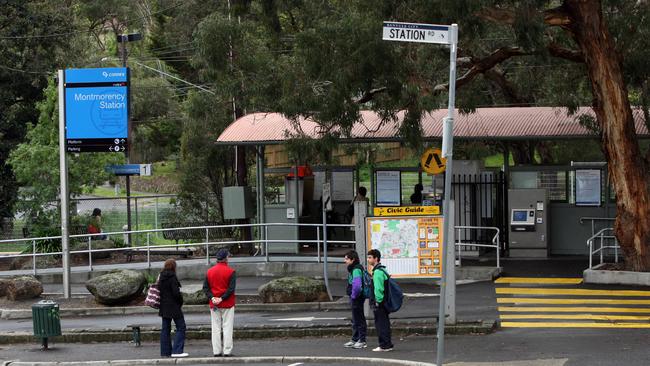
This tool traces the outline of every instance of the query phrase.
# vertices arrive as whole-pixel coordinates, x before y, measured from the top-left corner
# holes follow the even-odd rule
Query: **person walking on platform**
[[[160,339],[161,355],[163,357],[183,358],[189,356],[184,351],[186,325],[182,311],[183,299],[180,289],[181,285],[176,275],[176,262],[173,258],[165,261],[163,269],[159,275],[158,284],[160,299],[159,315],[162,319]],[[171,337],[171,323],[173,319],[176,329],[175,337],[173,347]]]
[[[348,348],[362,349],[367,347],[366,339],[367,331],[366,319],[364,313],[364,306],[365,298],[363,295],[363,275],[364,269],[360,262],[357,251],[351,250],[345,254],[344,261],[347,266],[348,276],[347,294],[350,298],[352,314],[352,326],[353,332],[351,340],[343,345]]]
[[[218,263],[207,271],[203,287],[203,290],[209,300],[211,318],[213,355],[216,357],[221,356],[227,357],[232,356],[234,318],[236,276],[235,270],[228,265],[228,257],[231,255],[227,249],[222,249],[217,252],[216,258]]]
[[[372,278],[374,298],[371,298],[370,304],[373,310],[375,327],[377,332],[379,342],[379,346],[373,349],[374,352],[387,352],[393,350],[393,344],[391,340],[391,333],[389,313],[384,304],[386,294],[385,290],[388,280],[388,275],[384,266],[380,263],[381,257],[380,250],[373,249],[367,252],[368,267],[372,269]]]

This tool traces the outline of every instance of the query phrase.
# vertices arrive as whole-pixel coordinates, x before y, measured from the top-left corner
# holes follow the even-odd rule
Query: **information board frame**
[[[444,217],[441,215],[414,215],[410,216],[392,216],[370,217],[366,217],[366,246],[367,250],[374,249],[379,249],[382,254],[381,263],[386,266],[392,277],[399,278],[432,278],[437,279],[442,278],[442,262],[444,259]],[[414,242],[411,244],[418,256],[412,255],[403,259],[392,258],[392,253],[386,253],[386,248],[373,242],[373,234],[377,233],[381,228],[372,225],[382,225],[381,221],[389,221],[387,220],[396,221],[417,220],[417,229]],[[393,246],[390,250],[400,249]],[[410,268],[410,272],[404,271]],[[416,271],[412,268],[417,267]]]

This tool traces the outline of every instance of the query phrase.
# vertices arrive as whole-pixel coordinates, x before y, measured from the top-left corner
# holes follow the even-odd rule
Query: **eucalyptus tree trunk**
[[[648,183],[649,177],[646,159],[642,156],[636,135],[634,122],[626,85],[624,81],[620,60],[613,40],[603,19],[601,1],[589,0],[565,0],[563,6],[571,21],[568,28],[583,53],[591,82],[593,97],[593,107],[602,132],[602,145],[608,164],[609,173],[616,193],[617,215],[615,226],[615,234],[618,239],[625,257],[627,268],[636,271],[650,271],[650,193]]]

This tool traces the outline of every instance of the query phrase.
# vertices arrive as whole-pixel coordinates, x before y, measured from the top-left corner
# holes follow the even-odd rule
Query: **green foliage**
[[[0,89],[0,217],[12,217],[18,188],[13,172],[7,162],[10,152],[24,139],[28,122],[36,120],[38,113],[34,104],[42,98],[42,90],[47,84],[47,75],[52,73],[64,57],[64,52],[72,48],[68,37],[44,37],[51,34],[66,33],[73,24],[71,9],[60,2],[53,2],[41,0],[9,0],[2,2],[0,14],[0,78],[2,85]],[[72,60],[76,57],[72,53],[68,59]]]
[[[20,193],[22,199],[20,210],[25,213],[29,225],[49,227],[58,222],[59,208],[58,198],[60,187],[59,160],[57,88],[52,80],[44,92],[45,100],[36,104],[40,113],[37,124],[29,126],[25,142],[18,145],[16,149],[11,153],[9,161],[18,181],[23,187]],[[120,154],[96,153],[68,155],[68,180],[70,196],[76,196],[81,194],[84,186],[93,187],[108,179],[108,175],[103,168],[107,165],[120,163],[124,161],[124,156]]]

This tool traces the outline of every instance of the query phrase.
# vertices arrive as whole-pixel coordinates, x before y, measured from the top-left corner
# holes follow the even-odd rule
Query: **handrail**
[[[596,254],[600,254],[600,264],[602,264],[604,259],[604,250],[609,249],[614,249],[615,257],[615,262],[618,263],[618,251],[620,247],[617,239],[615,235],[604,235],[605,233],[614,231],[614,228],[604,228],[594,234],[585,241],[589,249],[589,269],[593,268],[593,256]],[[614,239],[614,245],[603,245],[603,239]],[[600,239],[600,245],[598,249],[594,249],[594,239]]]
[[[320,263],[327,252],[321,253],[321,245],[325,246],[327,242],[335,244],[355,244],[355,241],[345,240],[327,240],[320,232],[325,229],[322,224],[306,223],[255,223],[253,224],[232,224],[154,229],[111,232],[105,232],[94,234],[78,234],[68,236],[72,238],[88,238],[88,249],[70,251],[70,254],[79,254],[88,253],[88,268],[92,272],[92,253],[131,250],[146,251],[148,267],[151,268],[151,249],[168,248],[170,245],[150,245],[150,234],[169,231],[205,230],[205,240],[173,245],[176,247],[205,246],[206,260],[209,264],[209,245],[258,244],[256,255],[264,248],[264,261],[270,262],[268,251],[269,244],[280,243],[293,243],[297,244],[315,243],[317,247],[317,256],[316,260]],[[116,236],[121,235],[125,236],[129,234],[146,234],[146,246],[131,246],[123,248],[92,249],[92,237],[108,235]],[[209,233],[210,229],[231,228],[240,228],[242,227],[261,227],[267,234],[264,238],[249,240],[209,240]],[[294,227],[312,227],[316,229],[316,240],[284,239],[268,239],[268,227]],[[62,255],[64,252],[37,253],[36,242],[46,240],[61,240],[62,236],[41,237],[0,240],[0,245],[4,243],[21,243],[32,242],[32,253],[26,254],[15,254],[5,257],[32,257],[33,265],[33,275],[37,274],[36,257]],[[351,224],[328,224],[327,228],[344,228],[355,227]]]
[[[500,229],[497,227],[470,226],[469,226],[455,226],[454,229],[458,230],[458,235],[456,240],[455,245],[458,249],[459,265],[461,264],[461,255],[462,247],[466,246],[487,247],[496,249],[496,264],[497,268],[500,267],[500,245],[499,241],[500,233]],[[460,229],[481,230],[495,230],[495,234],[492,239],[492,245],[477,243],[462,243],[458,241],[460,236]]]
[[[579,223],[582,224],[583,224],[585,220],[596,221],[612,221],[616,220],[616,218],[606,217],[580,217],[579,219]]]

